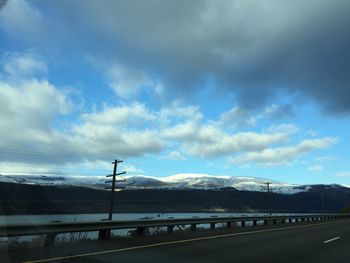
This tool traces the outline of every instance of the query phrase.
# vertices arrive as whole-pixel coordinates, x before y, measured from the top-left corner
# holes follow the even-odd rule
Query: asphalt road
[[[46,248],[19,250],[10,254],[11,261],[52,262],[151,262],[171,263],[186,262],[296,262],[350,262],[350,220],[341,220],[306,224],[289,224],[266,227],[262,226],[205,231],[199,231],[195,233],[188,233],[139,238],[89,242],[84,243]]]

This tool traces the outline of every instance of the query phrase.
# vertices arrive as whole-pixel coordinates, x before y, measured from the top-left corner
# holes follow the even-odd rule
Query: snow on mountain
[[[130,176],[125,176],[126,182],[122,184],[128,189],[181,189],[216,189],[233,187],[238,190],[255,191],[267,191],[266,183],[270,181],[270,187],[273,192],[285,194],[292,194],[309,191],[310,186],[302,186],[291,184],[287,184],[260,178],[250,177],[218,176],[214,176],[205,174],[177,174],[172,176],[160,178],[142,175]],[[64,176],[42,175],[0,175],[0,182],[7,182],[27,184],[46,185],[75,186],[82,186],[103,189],[106,185],[106,178],[103,176]]]
[[[298,188],[298,185],[288,184],[278,182],[260,178],[250,177],[219,176],[214,176],[203,174],[178,174],[173,176],[163,178],[162,180],[169,183],[171,185],[176,185],[177,188],[202,188],[206,189],[215,188],[221,188],[232,187],[238,190],[255,191],[267,191],[267,187],[266,182],[271,182],[270,186],[272,191],[279,193],[292,194],[307,191],[307,190]]]
[[[169,185],[165,182],[158,178],[148,176],[144,176],[138,175],[140,176],[125,176],[126,182],[122,185],[124,185],[128,188],[134,188],[132,189],[139,188],[157,188],[168,187]]]

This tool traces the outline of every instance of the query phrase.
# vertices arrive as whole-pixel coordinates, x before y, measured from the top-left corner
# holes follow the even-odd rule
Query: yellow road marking
[[[236,236],[245,235],[268,232],[290,229],[303,228],[321,225],[342,222],[346,220],[337,221],[320,223],[316,223],[308,225],[295,226],[278,228],[261,230],[257,230],[253,231],[236,233],[226,234],[211,236],[187,239],[174,241],[169,241],[145,245],[136,246],[124,248],[108,250],[96,252],[86,253],[67,256],[57,257],[45,259],[28,261],[22,263],[35,263],[55,261],[59,260],[76,258],[90,256],[100,255],[104,254],[121,252],[140,249],[169,245],[182,243],[186,243],[204,240],[207,240],[221,238]]]

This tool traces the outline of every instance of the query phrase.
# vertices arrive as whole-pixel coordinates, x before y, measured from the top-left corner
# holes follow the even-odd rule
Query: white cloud
[[[284,123],[286,124],[274,125],[270,126],[267,130],[268,133],[277,133],[290,134],[294,134],[299,132],[301,130],[296,125],[288,123]]]
[[[176,100],[174,101],[168,105],[164,106],[159,112],[159,119],[161,123],[168,127],[172,125],[177,124],[191,123],[196,124],[200,123],[203,119],[204,117],[199,107],[191,105],[192,106],[184,105],[179,101]]]
[[[215,123],[218,125],[222,127],[228,128],[229,127],[251,127],[256,125],[256,118],[252,116],[252,112],[238,107],[235,107],[221,114],[220,113],[219,120]]]
[[[221,131],[213,127],[203,127],[200,131],[199,129],[197,140],[193,141],[184,144],[183,147],[189,154],[205,158],[216,158],[221,156],[230,155],[240,152],[252,151],[261,150],[274,144],[280,143],[286,140],[286,134],[261,134],[253,132],[241,132],[234,134],[228,134]]]
[[[14,82],[0,82],[0,111],[1,117],[0,128],[2,161],[21,161],[31,163],[64,163],[103,160],[111,158],[127,157],[159,152],[163,149],[164,145],[156,129],[151,129],[152,123],[156,117],[145,105],[136,102],[129,105],[106,106],[100,111],[81,114],[78,122],[65,122],[59,119],[64,115],[70,114],[74,108],[71,91],[56,87],[45,80],[40,80],[21,73],[25,71],[31,71],[38,68],[38,64],[21,61],[23,57],[13,60],[13,56],[8,59],[2,61],[8,74],[15,74],[19,78]],[[8,149],[16,149],[10,153]]]
[[[305,134],[307,136],[316,137],[318,134],[318,132],[312,129],[310,129],[306,131]]]
[[[33,54],[29,52],[19,54],[21,53],[8,53],[3,59],[3,68],[4,72],[14,77],[20,77],[20,79],[27,77],[34,76],[41,73],[46,74],[47,72],[47,66],[45,62],[38,57]]]
[[[46,81],[31,80],[29,81],[23,81],[15,86],[0,81],[0,111],[1,115],[0,130],[1,141],[0,146],[28,144],[34,144],[37,142],[48,143],[54,132],[51,126],[51,121],[53,121],[56,114],[67,114],[72,111],[73,105],[65,91],[59,91],[52,85]]]
[[[118,125],[129,124],[131,123],[135,125],[139,124],[143,124],[146,122],[153,121],[156,119],[156,115],[148,109],[145,105],[138,102],[134,102],[127,105],[113,106],[105,105],[101,112],[85,113],[80,116],[82,120],[88,123],[94,123],[104,125]]]
[[[156,131],[138,131],[128,130],[128,127],[120,128],[110,125],[104,125],[93,123],[88,123],[88,122],[81,125],[76,125],[69,136],[72,146],[81,154],[88,156],[105,159],[113,157],[118,158],[135,157],[150,153],[159,153],[164,147],[164,143],[159,137]]]
[[[46,34],[48,31],[46,27],[47,23],[42,14],[28,2],[24,0],[10,0],[3,8],[0,13],[0,26],[9,34],[13,36],[17,39],[25,40],[31,42],[40,42],[49,35]]]
[[[16,86],[2,82],[0,84],[0,110],[2,118],[0,125],[0,134],[2,138],[0,147],[15,148],[30,145],[30,149],[45,152],[49,155],[57,153],[72,156],[71,160],[52,158],[41,159],[37,158],[34,162],[77,162],[121,158],[142,156],[148,154],[158,154],[169,147],[176,148],[170,153],[169,158],[179,160],[184,158],[182,153],[202,158],[216,158],[233,155],[245,151],[245,155],[230,158],[231,162],[240,164],[250,162],[260,165],[290,164],[294,159],[313,150],[325,148],[337,141],[333,138],[326,138],[311,140],[306,140],[295,146],[270,148],[273,145],[287,141],[290,136],[298,131],[297,126],[290,124],[285,124],[270,127],[267,133],[251,132],[239,132],[233,133],[222,127],[215,126],[216,120],[206,120],[198,107],[192,106],[180,106],[176,103],[168,106],[157,111],[151,110],[145,105],[138,102],[133,102],[127,105],[106,105],[100,110],[82,113],[76,123],[66,123],[63,130],[51,125],[58,115],[68,114],[74,109],[69,93],[55,87],[46,81],[31,80],[20,80]],[[23,130],[27,131],[22,133],[12,133],[8,130]],[[33,161],[33,158],[27,158],[27,161]],[[16,159],[8,157],[8,161]]]
[[[199,107],[182,105],[178,100],[156,111],[139,102],[130,102],[129,104],[103,105],[102,109],[81,113],[75,122],[61,122],[57,126],[57,120],[64,115],[70,114],[74,108],[70,93],[51,84],[46,80],[38,80],[34,78],[19,74],[22,70],[29,71],[44,69],[38,64],[26,62],[11,62],[12,57],[9,61],[3,61],[4,65],[17,65],[7,68],[7,73],[22,76],[15,83],[0,82],[0,111],[2,118],[0,125],[0,147],[8,149],[29,149],[34,152],[21,161],[40,163],[79,163],[83,166],[96,162],[117,158],[139,157],[149,154],[158,154],[165,150],[172,149],[168,157],[177,160],[183,159],[185,154],[202,158],[217,158],[231,156],[243,152],[247,154],[236,157],[231,157],[231,163],[244,163],[251,162],[259,164],[289,164],[297,157],[312,150],[325,148],[337,141],[333,138],[326,138],[311,140],[306,140],[295,146],[270,148],[275,145],[288,141],[289,137],[299,131],[299,127],[288,123],[270,127],[266,132],[249,131],[241,132],[232,132],[229,125],[216,125],[220,123],[231,123],[237,116],[239,120],[244,112],[234,108],[222,114],[216,119],[211,120],[205,119]],[[26,154],[17,152],[17,154],[8,154],[4,157],[4,161],[17,161]],[[44,159],[36,151],[47,154]],[[8,131],[26,131],[20,133]]]
[[[125,170],[127,174],[130,173],[144,173],[144,171],[131,164],[124,164],[124,162],[121,166],[120,171],[124,171]]]
[[[144,72],[130,68],[124,65],[119,64],[112,66],[108,69],[107,76],[109,84],[116,94],[122,98],[130,98],[138,94],[141,88],[149,87],[155,85],[151,80]]]
[[[338,142],[338,139],[329,137],[325,137],[325,138],[309,140],[305,140],[296,145],[292,146],[284,147],[280,147],[265,149],[259,152],[250,152],[246,154],[236,157],[228,159],[233,164],[241,164],[252,163],[261,166],[291,165],[294,161],[297,158],[312,151],[319,149],[323,149],[328,147]]]
[[[262,113],[258,115],[257,119],[258,118],[263,118],[280,119],[284,119],[282,118],[293,116],[294,114],[292,106],[288,104],[283,105],[279,105],[273,104],[269,106],[266,106]]]
[[[185,160],[185,157],[180,153],[182,152],[176,151],[171,151],[168,156],[169,159],[172,160]]]
[[[172,2],[154,1],[137,5],[132,1],[110,1],[102,4],[98,1],[42,1],[38,4],[21,0],[12,0],[4,7],[1,14],[1,23],[7,31],[17,36],[26,35],[40,41],[42,37],[41,28],[48,24],[51,31],[46,34],[50,39],[45,44],[57,42],[54,48],[63,50],[69,46],[75,51],[93,56],[101,60],[107,60],[122,64],[128,70],[118,69],[112,85],[121,96],[130,96],[148,81],[148,76],[158,76],[164,85],[173,87],[173,94],[185,93],[194,86],[198,92],[202,87],[201,82],[205,77],[210,76],[216,81],[218,87],[226,87],[225,91],[238,97],[239,101],[245,106],[256,109],[276,98],[285,95],[301,94],[312,98],[334,110],[348,111],[347,90],[348,77],[346,70],[336,72],[339,74],[328,74],[336,63],[339,68],[349,66],[340,59],[335,59],[349,52],[348,20],[346,11],[349,5],[346,1],[305,1],[301,4],[290,1],[224,1]],[[275,116],[283,112],[272,107],[265,113]],[[46,10],[55,10],[53,19],[45,19]],[[128,74],[130,68],[146,72],[146,76],[142,73]],[[339,31],[345,34],[339,39]],[[328,63],[332,58],[334,63]],[[285,107],[285,112],[290,111]]]
[[[315,165],[308,167],[308,171],[315,172],[319,172],[323,171],[323,166],[319,165]]]
[[[36,164],[37,163],[27,163],[18,161],[16,162],[9,162],[1,161],[0,164],[0,174],[13,175],[19,175],[17,174],[26,175],[31,175],[35,174],[46,175],[51,175],[53,174],[58,175],[62,175],[65,173],[60,170],[57,169],[57,167],[46,164],[45,166]]]
[[[273,120],[280,119],[293,114],[290,105],[277,105],[273,104],[267,107],[261,112],[257,112],[251,109],[244,108],[236,106],[220,114],[220,115],[217,121],[213,122],[214,125],[217,125],[223,128],[238,128],[253,127],[257,125],[258,121],[265,119]],[[289,129],[289,133],[295,133],[299,131],[299,129],[296,125],[286,123],[275,126],[271,126],[270,129],[276,128],[283,129]]]
[[[318,162],[331,161],[336,159],[338,157],[330,155],[324,155],[326,156],[321,156],[316,158],[315,160]]]
[[[350,177],[350,172],[340,172],[336,174],[336,176],[341,177]]]

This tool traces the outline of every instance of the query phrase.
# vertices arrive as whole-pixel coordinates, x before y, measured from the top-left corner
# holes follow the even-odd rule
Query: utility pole
[[[268,205],[269,213],[270,217],[272,215],[271,204],[271,198],[270,185],[271,183],[270,182],[266,182],[267,187],[268,199]]]
[[[324,201],[325,189],[323,189],[325,188],[321,189],[321,210],[324,215],[325,212],[325,206]]]
[[[125,179],[121,178],[123,179],[116,180],[116,176],[118,176],[126,173],[125,171],[120,173],[117,173],[117,167],[118,163],[124,162],[121,160],[115,160],[115,161],[111,163],[114,164],[113,174],[105,176],[108,178],[108,177],[112,177],[112,180],[110,181],[105,181],[105,183],[112,183],[111,187],[107,187],[104,189],[111,189],[111,195],[109,211],[108,220],[112,220],[114,203],[114,195],[115,189],[122,189],[126,188],[121,186],[117,187],[116,184],[116,183],[125,181]],[[111,231],[110,229],[106,229],[102,231],[99,231],[99,235],[98,239],[101,240],[109,240],[111,235]]]
[[[111,190],[111,196],[110,203],[108,220],[112,220],[114,203],[114,195],[115,189],[123,189],[126,187],[116,187],[116,183],[121,182],[125,182],[125,179],[116,180],[116,176],[118,176],[126,173],[125,171],[120,173],[117,173],[117,167],[118,163],[124,162],[121,160],[115,160],[115,161],[111,163],[114,164],[113,174],[112,175],[108,175],[105,177],[112,177],[112,181],[106,181],[106,183],[112,183]],[[109,187],[106,188],[109,189]]]

